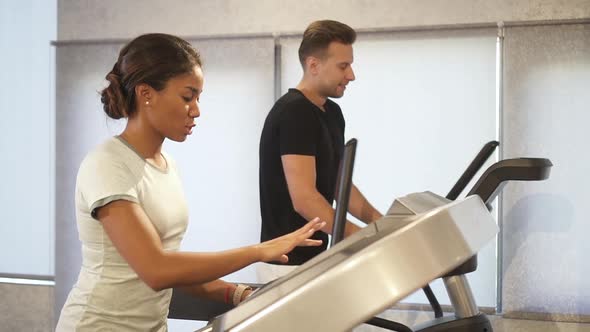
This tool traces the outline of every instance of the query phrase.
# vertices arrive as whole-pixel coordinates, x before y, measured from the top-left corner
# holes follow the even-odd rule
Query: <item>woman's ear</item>
[[[140,104],[144,104],[147,102],[145,101],[150,102],[154,96],[154,92],[153,88],[148,85],[144,83],[136,85],[135,89],[135,93],[138,99],[139,103]]]

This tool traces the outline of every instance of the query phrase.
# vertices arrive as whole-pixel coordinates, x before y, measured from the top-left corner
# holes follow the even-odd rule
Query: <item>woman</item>
[[[199,98],[203,88],[203,74],[199,55],[188,42],[174,36],[163,34],[146,34],[133,40],[121,50],[117,63],[106,77],[110,84],[102,92],[102,100],[106,114],[113,119],[128,118],[126,128],[119,136],[111,138],[89,154],[82,163],[78,173],[76,191],[76,212],[79,235],[82,242],[83,262],[79,276],[62,310],[56,331],[166,331],[167,313],[173,287],[181,287],[192,294],[230,303],[237,304],[252,291],[243,285],[233,285],[217,279],[255,262],[281,261],[287,263],[287,253],[297,246],[318,246],[322,242],[308,238],[326,224],[316,218],[297,231],[276,239],[252,246],[216,253],[178,252],[180,243],[187,226],[188,212],[174,160],[161,150],[164,138],[182,142],[192,133],[195,118],[200,116]]]

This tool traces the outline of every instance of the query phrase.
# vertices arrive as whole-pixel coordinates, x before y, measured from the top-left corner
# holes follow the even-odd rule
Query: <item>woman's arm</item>
[[[233,303],[233,296],[237,286],[236,284],[226,282],[219,279],[206,283],[180,287],[181,290],[195,297],[204,298],[215,301],[231,304]],[[241,296],[240,302],[246,298],[254,290],[248,289]]]
[[[320,240],[308,239],[313,233],[325,225],[316,218],[298,230],[279,238],[256,245],[214,253],[181,252],[164,250],[159,236],[144,211],[138,204],[123,200],[118,200],[105,205],[98,210],[97,217],[102,223],[107,234],[119,252],[143,281],[150,287],[155,290],[206,283],[241,269],[255,262],[261,261],[265,262],[276,261],[287,262],[287,253],[297,246],[317,246],[321,244]]]
[[[224,281],[219,279],[205,283],[180,287],[183,291],[196,297],[204,298],[212,300],[219,302],[231,303],[231,300],[236,287],[235,285]]]

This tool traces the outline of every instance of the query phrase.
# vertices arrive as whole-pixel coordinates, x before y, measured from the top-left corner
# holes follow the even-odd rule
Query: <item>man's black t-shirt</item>
[[[295,211],[290,197],[282,164],[281,156],[290,154],[314,156],[316,169],[316,189],[331,204],[333,203],[339,164],[344,145],[344,136],[345,122],[340,107],[329,99],[324,105],[325,112],[308,100],[299,90],[291,89],[277,101],[267,116],[261,136],[259,151],[259,181],[261,214],[262,218],[261,241],[267,241],[294,231],[308,222]],[[296,247],[289,255],[289,265],[300,265],[326,249],[328,239],[328,235],[318,230],[312,238],[323,240],[321,247]]]

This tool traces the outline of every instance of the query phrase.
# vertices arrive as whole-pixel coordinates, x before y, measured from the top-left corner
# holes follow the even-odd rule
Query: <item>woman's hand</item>
[[[266,242],[261,243],[257,246],[260,252],[260,259],[262,262],[277,261],[284,263],[288,263],[288,257],[286,254],[298,246],[318,246],[322,244],[322,240],[309,239],[314,233],[324,227],[326,223],[320,220],[316,217],[301,228],[293,232]]]

